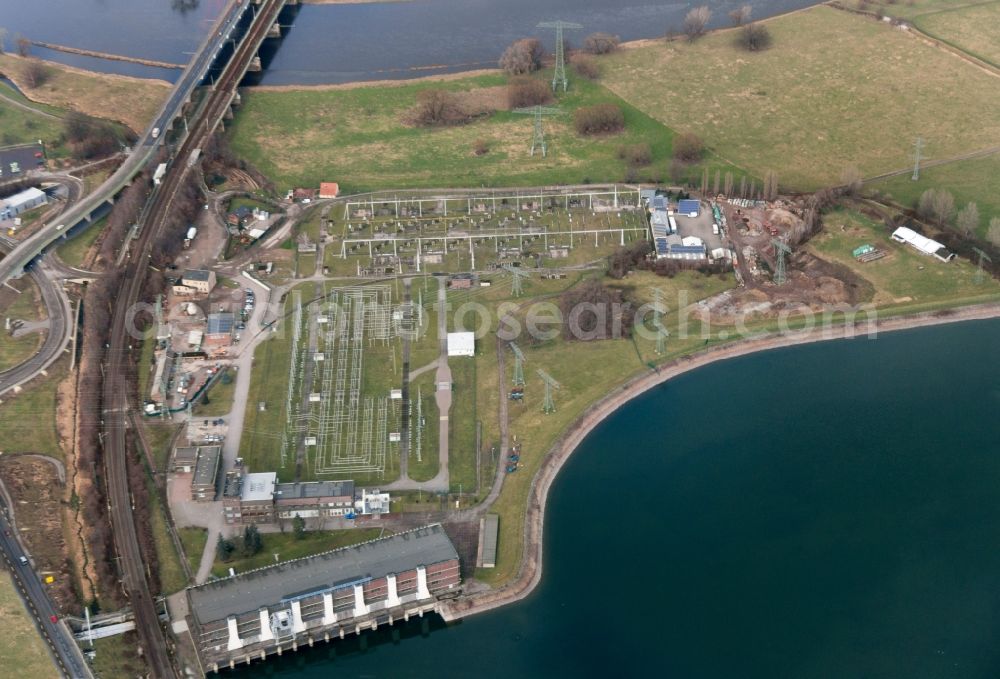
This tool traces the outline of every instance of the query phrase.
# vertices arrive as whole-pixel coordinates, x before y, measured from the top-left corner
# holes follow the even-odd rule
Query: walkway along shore
[[[531,485],[524,525],[524,553],[516,578],[507,585],[465,598],[441,603],[440,613],[447,622],[488,611],[522,600],[532,592],[541,580],[543,560],[543,530],[545,506],[549,490],[560,469],[582,441],[597,425],[627,402],[650,389],[686,372],[720,361],[778,348],[837,339],[853,338],[864,342],[871,332],[882,333],[973,320],[1000,318],[1000,303],[989,303],[950,310],[942,310],[909,316],[891,318],[870,323],[866,318],[853,325],[843,325],[825,329],[762,335],[679,358],[660,367],[657,372],[646,373],[634,378],[586,410],[550,448]]]

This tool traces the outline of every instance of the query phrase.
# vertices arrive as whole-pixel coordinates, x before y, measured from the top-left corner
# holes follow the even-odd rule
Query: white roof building
[[[48,198],[44,192],[35,187],[31,187],[4,199],[0,199],[0,219],[11,219],[33,208],[46,203]]]
[[[447,334],[447,353],[449,357],[456,356],[474,356],[475,348],[475,334],[472,332],[455,332]]]
[[[933,255],[942,261],[946,262],[953,258],[955,255],[947,250],[945,246],[916,232],[906,226],[897,228],[890,237],[898,242],[908,244],[923,254]]]

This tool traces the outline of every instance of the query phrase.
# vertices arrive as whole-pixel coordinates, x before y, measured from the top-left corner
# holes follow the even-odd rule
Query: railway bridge
[[[104,214],[120,192],[146,167],[157,159],[165,147],[170,156],[182,146],[188,135],[191,122],[201,114],[222,73],[229,73],[232,65],[238,74],[237,84],[251,70],[259,71],[263,68],[258,52],[266,39],[281,39],[282,11],[295,11],[299,0],[229,0],[221,15],[201,44],[152,122],[143,132],[124,161],[114,173],[89,195],[20,244],[0,261],[0,286],[12,278],[20,277],[47,249],[59,240],[70,237]],[[233,87],[233,99],[237,96]]]

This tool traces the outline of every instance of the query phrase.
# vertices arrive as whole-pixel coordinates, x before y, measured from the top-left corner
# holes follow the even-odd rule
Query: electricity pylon
[[[523,386],[525,383],[523,372],[523,363],[525,362],[525,358],[521,350],[514,342],[510,342],[509,344],[515,358],[514,368],[513,383],[514,386]]]
[[[992,262],[992,259],[982,250],[974,246],[973,249],[978,255],[978,267],[974,279],[975,284],[981,284],[985,281],[984,265],[984,261]]]
[[[556,57],[555,68],[552,83],[553,92],[560,83],[566,92],[568,85],[565,67],[565,55],[563,33],[564,29],[581,29],[582,25],[573,22],[559,21],[548,21],[537,24],[536,28],[554,28],[556,32]]]
[[[786,256],[791,253],[791,249],[783,242],[777,239],[772,239],[771,242],[775,249],[776,269],[773,280],[776,285],[781,285],[785,283],[786,279]]]
[[[657,333],[656,342],[656,353],[661,355],[665,353],[665,341],[668,333],[665,327],[664,329],[661,319],[662,308],[661,291],[658,287],[653,290],[654,302],[654,317],[653,321],[654,327]]]
[[[520,297],[522,293],[522,279],[530,275],[522,271],[518,268],[508,264],[503,266],[504,269],[511,273],[512,277],[512,296],[516,297]]]
[[[921,153],[923,145],[923,138],[918,137],[914,144],[915,151],[914,152],[914,166],[913,173],[910,180],[917,181],[919,178],[919,172],[921,157]]]
[[[554,412],[555,408],[552,393],[553,389],[558,389],[562,386],[545,371],[538,369],[537,373],[545,383],[545,391],[542,411],[546,413]]]
[[[543,157],[546,156],[547,150],[542,123],[542,115],[556,115],[561,112],[559,108],[537,105],[529,107],[517,108],[513,112],[519,114],[532,115],[534,119],[533,137],[530,149],[530,155],[534,155],[536,148],[539,148]]]

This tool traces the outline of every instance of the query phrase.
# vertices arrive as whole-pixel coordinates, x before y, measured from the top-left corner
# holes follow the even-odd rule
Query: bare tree
[[[588,35],[584,40],[583,47],[586,52],[597,55],[606,54],[613,52],[618,48],[620,41],[619,36],[602,32],[598,32]]]
[[[748,4],[747,4],[729,12],[728,16],[733,26],[738,27],[749,21],[752,13],[752,7]]]
[[[970,202],[961,210],[957,214],[956,223],[960,231],[967,236],[971,236],[975,233],[979,226],[980,220],[980,214],[976,202]]]
[[[17,49],[19,56],[24,57],[29,56],[31,48],[31,41],[23,36],[17,36],[16,41]]]
[[[438,89],[422,90],[417,97],[417,103],[410,113],[411,118],[414,124],[425,127],[457,124],[468,121],[469,117],[455,94],[449,91]]]
[[[738,43],[745,49],[752,52],[766,49],[771,45],[772,39],[768,28],[764,25],[757,22],[744,25],[739,32]]]
[[[773,200],[777,197],[778,191],[778,180],[776,172],[769,169],[765,176],[763,188],[763,199],[769,201]]]
[[[717,169],[714,177],[713,190],[713,195],[718,195],[720,188],[721,170]]]
[[[4,54],[6,51],[5,41],[7,34],[7,30],[1,27],[0,28],[0,54]]]
[[[724,182],[724,195],[728,196],[732,196],[734,185],[733,174],[728,170],[725,175]]]
[[[41,61],[32,58],[27,64],[22,73],[22,76],[27,87],[34,89],[41,86],[47,81],[50,74],[49,69],[44,66]]]
[[[862,187],[862,174],[856,165],[851,165],[844,168],[841,174],[841,182],[844,187],[845,191],[848,195],[857,195],[860,191]]]
[[[701,181],[701,193],[703,196],[708,194],[709,178],[708,169],[706,166],[703,170]]]
[[[926,219],[931,219],[936,220],[942,226],[951,218],[954,213],[954,198],[952,194],[946,190],[940,189],[927,189],[921,195],[918,202],[917,211],[920,216]]]
[[[686,14],[683,24],[684,33],[691,39],[695,39],[705,34],[707,27],[712,15],[712,13],[708,6],[700,6],[692,9]]]
[[[544,54],[544,49],[537,38],[524,38],[514,42],[505,50],[499,61],[499,66],[507,73],[513,75],[522,75],[530,73],[540,68]]]
[[[745,175],[741,176],[739,196],[745,198],[747,195],[747,180]]]
[[[989,242],[998,247],[1000,247],[1000,217],[992,217],[989,223],[989,227],[987,231],[986,237]]]

